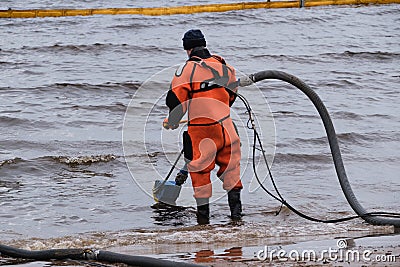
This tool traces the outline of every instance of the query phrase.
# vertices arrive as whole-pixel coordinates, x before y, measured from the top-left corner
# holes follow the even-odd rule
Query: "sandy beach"
[[[355,266],[399,266],[400,260],[400,240],[398,230],[391,227],[392,234],[380,234],[362,235],[362,233],[354,233],[352,237],[314,236],[310,240],[310,236],[281,239],[235,239],[232,243],[222,242],[199,242],[179,244],[156,244],[147,246],[139,245],[111,248],[115,252],[133,255],[141,255],[170,260],[189,262],[207,266],[221,267],[226,266]]]

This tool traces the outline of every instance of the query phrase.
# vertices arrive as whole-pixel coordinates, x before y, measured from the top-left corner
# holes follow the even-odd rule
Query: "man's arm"
[[[187,101],[189,100],[190,84],[190,68],[186,65],[192,65],[187,63],[183,68],[178,68],[171,83],[170,89],[167,94],[166,100],[166,104],[169,109],[168,123],[172,129],[177,128],[181,119],[187,111]]]

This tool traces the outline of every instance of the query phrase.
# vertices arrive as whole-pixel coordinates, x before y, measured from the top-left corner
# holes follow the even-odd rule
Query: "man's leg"
[[[237,139],[235,142],[219,151],[216,161],[220,168],[217,174],[223,182],[223,188],[228,191],[228,203],[230,208],[231,216],[232,220],[240,220],[241,216],[242,208],[240,194],[241,190],[243,187],[240,178],[240,162],[241,154],[240,147],[240,143]]]
[[[198,224],[202,225],[207,224],[209,224],[210,213],[209,206],[209,198],[194,198],[196,199],[197,209],[196,215]]]
[[[210,216],[209,205],[209,199],[212,194],[212,187],[210,179],[210,172],[194,172],[190,174],[194,191],[194,197],[196,201],[197,207],[197,222],[200,224],[208,224]]]
[[[240,195],[241,189],[234,188],[228,192],[228,202],[230,209],[231,215],[231,219],[235,221],[237,221],[241,219],[242,215],[242,208]]]

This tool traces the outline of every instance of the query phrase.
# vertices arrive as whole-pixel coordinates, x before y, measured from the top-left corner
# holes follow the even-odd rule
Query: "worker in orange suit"
[[[185,113],[188,112],[188,130],[184,132],[183,137],[184,155],[191,178],[197,205],[197,220],[199,224],[208,224],[210,215],[209,206],[209,199],[212,195],[212,187],[209,173],[215,168],[216,163],[219,167],[217,175],[223,183],[223,187],[228,193],[228,201],[232,220],[240,220],[242,208],[240,196],[240,192],[243,187],[240,178],[240,163],[241,153],[239,136],[230,116],[230,108],[236,98],[237,84],[234,68],[228,65],[223,58],[216,55],[212,55],[206,47],[206,41],[203,34],[199,29],[186,31],[183,38],[183,46],[189,58],[185,63],[177,69],[171,83],[166,99],[166,104],[169,108],[169,116],[164,121],[163,126],[167,129],[176,129]],[[185,181],[176,177],[176,184],[180,185]]]

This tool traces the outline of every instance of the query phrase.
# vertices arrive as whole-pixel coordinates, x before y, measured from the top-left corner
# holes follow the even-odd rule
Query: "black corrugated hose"
[[[250,125],[247,126],[253,130],[254,135],[253,152],[253,169],[258,182],[264,191],[287,207],[299,216],[312,221],[327,223],[333,223],[345,221],[361,217],[367,222],[374,225],[392,225],[396,227],[400,227],[400,214],[388,212],[367,212],[361,205],[354,194],[350,184],[348,180],[342,159],[335,130],[329,114],[324,104],[314,90],[298,78],[290,74],[281,71],[265,70],[251,75],[247,77],[243,77],[239,82],[239,86],[247,86],[262,80],[269,79],[276,79],[284,81],[291,84],[300,90],[311,100],[318,112],[323,122],[327,135],[337,175],[343,192],[348,202],[357,215],[340,219],[324,220],[311,217],[301,212],[286,202],[280,193],[272,176],[260,138],[256,130],[253,116],[250,105],[242,95],[236,94],[244,103],[248,112]],[[257,174],[255,159],[256,146],[257,142],[263,155],[263,158],[268,169],[269,175],[275,190],[278,195],[277,197],[265,187],[260,180]]]
[[[165,260],[142,256],[136,256],[128,255],[106,251],[87,249],[55,249],[36,251],[25,250],[3,245],[0,245],[0,256],[7,256],[15,258],[19,258],[37,260],[68,260],[66,259],[75,260],[92,260],[111,263],[123,263],[131,266],[150,267],[200,267],[200,265],[190,263],[169,261],[170,260]]]

